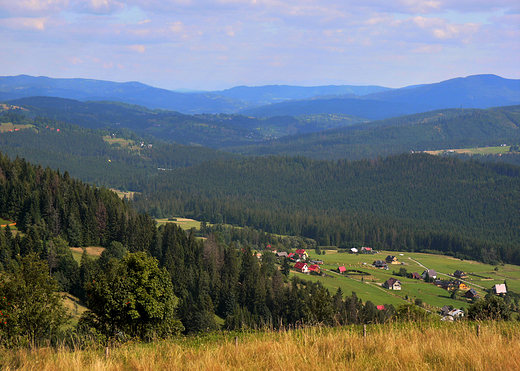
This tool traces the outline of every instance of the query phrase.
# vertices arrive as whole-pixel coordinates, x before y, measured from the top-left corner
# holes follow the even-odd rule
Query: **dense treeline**
[[[60,237],[73,246],[86,246],[97,245],[106,246],[115,241],[125,244],[132,251],[144,250],[149,243],[144,236],[149,233],[145,231],[155,224],[150,218],[144,215],[139,215],[113,192],[105,188],[93,187],[70,177],[67,171],[63,173],[39,166],[34,166],[22,159],[17,158],[12,161],[0,152],[0,215],[4,218],[16,222],[16,227],[25,234],[20,247],[21,251],[36,252],[43,247],[38,245],[38,241],[46,241],[54,237]]]
[[[185,215],[216,223],[220,222],[242,226],[246,225],[272,233],[303,236],[316,240],[321,245],[351,246],[370,245],[379,249],[400,250],[434,250],[471,257],[485,261],[504,261],[519,264],[520,224],[520,168],[504,164],[469,162],[421,154],[392,156],[385,159],[365,160],[353,162],[341,161],[326,162],[300,158],[273,157],[228,161],[217,161],[177,171],[160,177],[140,195],[135,197],[133,204],[141,210],[152,210],[159,205],[164,214]]]
[[[360,124],[315,133],[290,136],[246,147],[228,148],[227,150],[247,155],[277,155],[304,156],[317,159],[337,160],[343,158],[354,160],[406,152],[473,147],[496,146],[505,143],[517,143],[520,126],[520,106],[509,106],[483,110],[471,109],[456,109],[435,111]]]

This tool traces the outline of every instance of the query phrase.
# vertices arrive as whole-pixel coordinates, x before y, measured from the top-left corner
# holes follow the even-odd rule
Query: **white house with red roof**
[[[303,273],[307,273],[309,272],[309,268],[307,264],[302,262],[297,262],[296,264],[295,262],[294,269],[296,270]]]

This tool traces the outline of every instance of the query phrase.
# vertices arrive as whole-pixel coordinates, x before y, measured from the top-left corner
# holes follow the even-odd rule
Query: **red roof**
[[[305,249],[297,249],[296,252],[296,254],[304,254],[306,253]]]
[[[306,263],[298,262],[299,263],[295,263],[294,268],[300,270],[304,269],[307,265]]]
[[[377,305],[377,309],[380,310],[385,310],[385,306],[383,305]]]
[[[314,271],[319,270],[319,266],[317,265],[310,265],[308,269],[312,271]]]
[[[340,266],[338,269],[340,273],[341,271],[341,273],[346,272],[346,268],[344,266]]]

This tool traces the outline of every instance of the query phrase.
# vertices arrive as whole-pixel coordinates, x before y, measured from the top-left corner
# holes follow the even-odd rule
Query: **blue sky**
[[[272,84],[309,85],[344,84],[370,84],[397,87],[441,81],[452,78],[484,73],[490,73],[509,78],[520,79],[520,1],[516,0],[318,0],[26,0],[0,0],[0,76],[24,74],[60,78],[76,77],[116,81],[136,81],[168,89],[217,90],[239,85],[254,86]]]

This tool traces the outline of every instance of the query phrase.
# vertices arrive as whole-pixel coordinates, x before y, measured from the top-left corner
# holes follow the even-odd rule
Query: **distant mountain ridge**
[[[292,115],[296,112],[308,114],[339,113],[365,117],[373,120],[377,120],[440,109],[459,108],[473,108],[484,109],[494,107],[520,104],[520,80],[507,79],[494,75],[476,75],[463,78],[456,78],[433,84],[422,85],[373,93],[354,98],[350,96],[320,97],[296,101],[289,101],[256,108],[245,109],[240,113],[258,117],[267,117],[279,115]]]
[[[16,99],[39,96],[64,98],[85,101],[117,101],[125,103],[141,105],[150,109],[155,109],[159,108],[177,111],[184,113],[191,114],[207,112],[211,113],[232,112],[249,107],[242,101],[220,96],[210,93],[180,93],[154,87],[137,82],[118,83],[107,81],[75,78],[71,79],[57,79],[45,77],[35,77],[23,75],[8,77],[0,77],[0,101],[12,100]]]
[[[376,120],[439,109],[456,108],[486,108],[520,104],[520,80],[507,79],[494,75],[478,75],[452,79],[432,84],[417,85],[398,89],[391,89],[379,86],[363,86],[335,85],[310,87],[279,85],[272,85],[256,87],[239,86],[221,91],[183,93],[157,88],[137,82],[118,83],[114,82],[79,78],[61,79],[20,75],[21,76],[0,77],[0,101],[4,101],[37,96],[55,97],[88,101],[115,101],[143,106],[152,109],[165,109],[187,114],[214,113],[240,113],[245,115],[259,117],[311,115],[316,114],[344,114]]]
[[[340,95],[361,96],[374,93],[383,92],[391,90],[390,88],[378,86],[333,85],[304,87],[300,86],[278,85],[268,85],[256,87],[239,86],[224,90],[213,92],[219,95],[242,100],[260,105],[275,103],[282,101],[298,99],[304,99],[321,96],[336,96]]]

